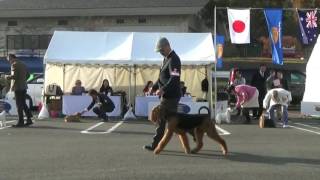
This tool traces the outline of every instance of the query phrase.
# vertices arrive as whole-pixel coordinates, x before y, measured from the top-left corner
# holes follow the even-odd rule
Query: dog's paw
[[[196,154],[200,151],[198,149],[194,149],[189,152],[192,154]]]
[[[161,150],[157,148],[152,152],[156,155],[159,155],[161,151]]]

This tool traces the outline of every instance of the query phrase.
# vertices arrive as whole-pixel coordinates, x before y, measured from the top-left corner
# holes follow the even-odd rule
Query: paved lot
[[[95,119],[83,119],[81,123],[64,123],[62,119],[37,120],[33,127],[17,129],[11,128],[0,129],[0,180],[22,179],[39,180],[58,180],[63,179],[70,180],[131,179],[144,180],[157,179],[161,180],[170,179],[178,180],[195,179],[199,180],[206,179],[235,179],[239,180],[274,179],[286,180],[299,179],[319,179],[320,169],[320,120],[303,119],[295,118],[290,121],[291,128],[285,129],[280,128],[272,129],[259,129],[257,124],[246,125],[238,124],[219,125],[220,127],[231,134],[222,136],[227,142],[230,152],[228,157],[223,157],[217,144],[205,137],[205,145],[198,155],[186,155],[182,153],[182,149],[175,136],[164,152],[157,156],[141,148],[151,141],[155,127],[145,120],[140,120],[125,122],[113,121],[106,123],[101,123]]]

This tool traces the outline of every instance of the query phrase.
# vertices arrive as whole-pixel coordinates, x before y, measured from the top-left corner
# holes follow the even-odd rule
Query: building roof
[[[0,0],[0,17],[44,17],[79,16],[108,16],[141,15],[163,15],[196,14],[200,9],[204,7],[209,0]]]

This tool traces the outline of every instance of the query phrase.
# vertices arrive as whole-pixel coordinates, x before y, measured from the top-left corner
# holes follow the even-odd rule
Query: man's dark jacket
[[[163,64],[160,70],[160,73],[159,78],[155,84],[154,83],[153,89],[156,89],[157,87],[162,88],[163,92],[164,92],[163,97],[166,98],[180,98],[181,96],[180,80],[181,72],[181,63],[180,59],[177,54],[173,51],[171,51],[171,53],[164,59]]]

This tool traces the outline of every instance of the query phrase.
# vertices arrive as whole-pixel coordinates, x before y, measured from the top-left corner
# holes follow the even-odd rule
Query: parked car
[[[30,107],[36,107],[40,104],[38,103],[42,103],[42,98],[44,82],[44,75],[42,74],[31,74],[28,80],[27,81],[28,85],[27,94],[27,99],[29,99],[30,105]]]
[[[291,104],[299,104],[302,100],[304,92],[306,75],[304,73],[297,70],[281,70],[283,73],[283,78],[287,81],[288,85],[288,89],[291,93],[292,97],[293,100],[292,100]],[[223,91],[226,86],[228,85],[229,77],[229,71],[217,71],[217,86],[218,92],[219,92]],[[246,84],[250,85],[253,76],[257,71],[257,69],[240,69],[240,71],[242,75],[246,80]]]
[[[288,89],[291,93],[292,97],[293,100],[292,100],[291,104],[300,104],[300,103],[302,100],[304,92],[305,86],[305,81],[306,77],[305,73],[295,70],[281,70],[283,74],[283,78],[287,81],[288,85]],[[243,77],[245,77],[247,84],[251,84],[251,81],[253,76],[257,71],[257,69],[240,69],[241,72]]]

